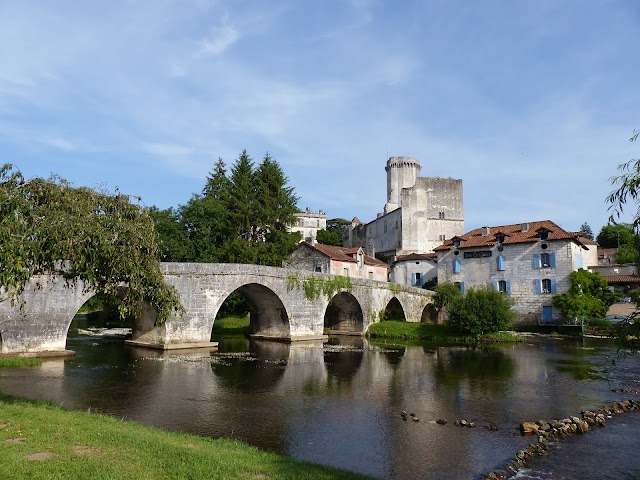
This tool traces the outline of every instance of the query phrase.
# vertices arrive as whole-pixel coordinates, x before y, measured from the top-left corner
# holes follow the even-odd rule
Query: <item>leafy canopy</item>
[[[327,224],[326,229],[319,230],[317,234],[317,241],[323,244],[339,246],[343,246],[343,231],[351,222],[343,218],[334,218],[327,220]]]
[[[118,296],[122,301],[118,308],[122,316],[134,314],[145,301],[157,310],[159,323],[164,322],[173,312],[182,310],[176,290],[165,283],[159,265],[159,252],[153,221],[145,209],[130,202],[129,196],[118,193],[112,195],[87,188],[74,188],[65,180],[55,176],[47,180],[40,178],[25,180],[20,172],[8,163],[0,169],[0,272],[1,300],[16,301],[31,277],[41,274],[53,274],[64,278],[69,285],[80,284],[84,290]]]
[[[300,238],[299,233],[289,233],[287,228],[295,222],[294,214],[298,211],[296,206],[298,198],[277,161],[267,153],[257,167],[244,149],[227,172],[225,161],[219,158],[208,176],[201,195],[195,195],[185,204],[176,210],[152,210],[152,215],[159,232],[162,257],[165,261],[180,261],[260,264],[280,266],[284,260],[296,246]]]
[[[476,288],[469,288],[464,295],[455,296],[448,307],[448,323],[458,329],[461,333],[477,337],[487,334],[507,329],[511,326],[515,315],[511,309],[513,302],[510,296],[492,289]]]
[[[570,284],[570,288],[566,294],[556,295],[553,299],[553,305],[559,309],[564,317],[569,318],[577,318],[585,316],[601,318],[605,316],[609,307],[622,296],[621,294],[613,292],[608,289],[608,282],[598,273],[594,273],[581,269],[571,273],[569,278]]]

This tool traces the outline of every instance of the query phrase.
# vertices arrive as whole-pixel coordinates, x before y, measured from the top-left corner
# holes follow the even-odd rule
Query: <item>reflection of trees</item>
[[[515,374],[516,364],[512,358],[499,349],[493,348],[444,349],[439,348],[437,352],[437,365],[434,371],[435,380],[438,384],[458,388],[462,382],[468,383],[471,388],[487,392],[498,392],[504,390],[505,386],[504,380],[511,378]]]
[[[223,387],[238,391],[242,393],[250,393],[265,390],[272,390],[277,384],[284,373],[287,366],[290,346],[284,343],[269,341],[250,340],[248,348],[244,353],[236,351],[232,352],[219,351],[217,355],[212,355],[211,367],[219,382]]]
[[[338,339],[331,336],[324,350],[324,363],[329,376],[327,381],[330,383],[336,382],[349,384],[360,368],[363,357],[363,343],[362,339]]]
[[[382,356],[386,359],[390,366],[395,370],[400,364],[407,348],[396,348],[394,349],[386,349],[381,352]]]

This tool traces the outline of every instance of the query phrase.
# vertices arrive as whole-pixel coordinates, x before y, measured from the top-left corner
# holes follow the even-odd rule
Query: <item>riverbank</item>
[[[94,413],[68,411],[51,404],[18,398],[0,393],[0,443],[2,447],[2,471],[14,480],[59,478],[74,479],[86,478],[101,479],[174,479],[197,478],[236,479],[365,479],[370,477],[296,460],[260,450],[237,441],[222,439],[211,439],[186,434],[170,432]]]
[[[371,338],[380,339],[397,339],[419,341],[432,343],[436,342],[444,344],[466,344],[479,342],[484,343],[509,342],[523,342],[522,337],[512,332],[498,332],[484,335],[477,339],[467,336],[463,336],[454,328],[448,325],[441,325],[429,323],[416,323],[400,321],[382,321],[371,325],[367,331],[367,336]]]

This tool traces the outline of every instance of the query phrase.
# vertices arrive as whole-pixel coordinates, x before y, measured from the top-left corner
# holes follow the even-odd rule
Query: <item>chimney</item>
[[[524,233],[528,232],[529,230],[529,224],[527,223],[522,223],[521,226],[521,232]]]
[[[481,228],[481,232],[482,236],[488,236],[490,232],[490,228],[485,226]]]

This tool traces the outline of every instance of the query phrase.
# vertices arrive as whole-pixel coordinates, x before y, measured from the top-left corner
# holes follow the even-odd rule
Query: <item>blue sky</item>
[[[108,2],[0,0],[0,152],[3,163],[13,163],[28,177],[58,174],[79,186],[102,187],[142,196],[144,203],[164,208],[186,203],[192,194],[201,192],[205,178],[219,156],[230,166],[244,148],[258,163],[267,151],[279,161],[300,198],[299,207],[325,210],[329,216],[372,220],[386,202],[385,160],[392,155],[414,156],[422,163],[422,175],[463,178],[466,228],[549,219],[572,231],[587,220],[596,234],[609,217],[604,200],[619,164],[637,156],[640,145],[627,142],[635,127],[640,129],[640,79],[636,52],[640,30],[640,3],[636,1],[583,0],[383,1],[354,0],[228,1],[112,0]]]

